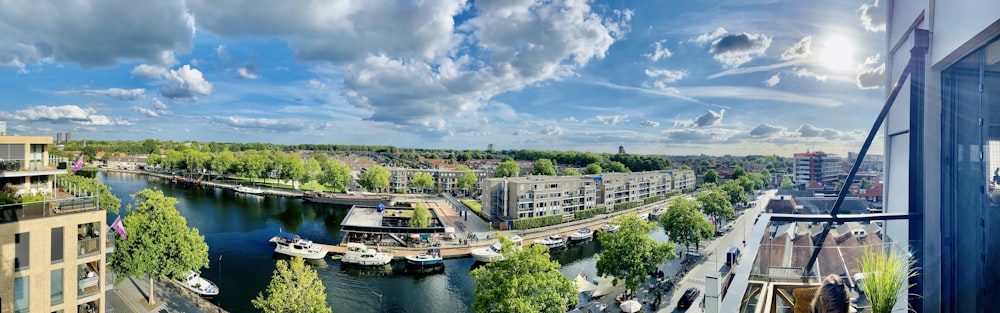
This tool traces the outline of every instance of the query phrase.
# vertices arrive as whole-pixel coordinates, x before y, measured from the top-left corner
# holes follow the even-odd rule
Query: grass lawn
[[[475,200],[461,200],[461,202],[467,206],[473,211],[477,214],[480,214],[482,206],[482,205],[479,201]]]
[[[391,209],[387,209],[383,211],[383,216],[386,217],[390,217],[394,216],[394,213],[398,211],[399,213],[399,217],[401,217],[412,218],[414,210],[405,210]]]

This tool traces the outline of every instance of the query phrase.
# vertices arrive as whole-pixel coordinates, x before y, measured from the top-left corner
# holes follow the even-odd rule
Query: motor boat
[[[408,255],[404,257],[406,259],[407,265],[411,265],[420,267],[427,266],[434,266],[442,264],[442,258],[440,249],[432,248],[427,251],[426,253],[422,253],[414,255]]]
[[[651,211],[650,216],[652,219],[659,220],[659,217],[666,213],[666,208],[660,207],[658,207]]]
[[[641,214],[637,215],[638,220],[647,221],[649,220],[649,213],[643,213],[645,214]]]
[[[268,242],[275,247],[274,252],[290,256],[300,256],[306,259],[322,259],[329,253],[328,249],[324,247],[314,245],[312,241],[304,239],[295,234],[287,233],[280,233],[273,237]]]
[[[590,240],[593,238],[593,231],[589,228],[584,227],[569,236],[569,240],[572,242],[580,242]]]
[[[504,257],[501,252],[501,243],[497,242],[487,247],[472,250],[471,254],[475,260],[479,262],[488,263],[494,261],[503,261]],[[516,248],[520,248],[522,238],[515,235],[510,238]]]
[[[389,264],[392,260],[393,256],[391,254],[379,251],[376,249],[369,248],[363,244],[359,243],[347,243],[347,250],[341,259],[341,263],[368,266],[383,266]]]
[[[558,234],[554,234],[540,240],[536,240],[535,243],[544,245],[551,249],[555,249],[560,248],[565,246],[566,242],[565,238]]]
[[[601,230],[604,231],[612,233],[616,233],[620,228],[622,226],[618,225],[613,225],[609,223],[606,223],[605,225],[601,227]]]
[[[193,271],[189,271],[183,280],[175,280],[185,288],[195,293],[204,298],[213,298],[219,294],[219,289],[216,284],[206,279],[201,277],[199,273]]]
[[[263,194],[263,189],[247,186],[239,185],[233,189],[237,192],[240,193],[244,193],[248,194],[259,195]]]

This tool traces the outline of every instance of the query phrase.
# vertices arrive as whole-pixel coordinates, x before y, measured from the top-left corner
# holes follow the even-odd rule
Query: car
[[[681,310],[685,310],[689,308],[695,301],[699,295],[701,291],[696,288],[688,288],[684,293],[681,298],[678,302],[677,307]]]

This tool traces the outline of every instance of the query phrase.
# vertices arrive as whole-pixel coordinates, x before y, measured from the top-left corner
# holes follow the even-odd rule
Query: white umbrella
[[[638,301],[634,300],[629,300],[622,303],[621,302],[620,309],[624,312],[629,313],[633,313],[638,311],[641,309],[641,305]]]

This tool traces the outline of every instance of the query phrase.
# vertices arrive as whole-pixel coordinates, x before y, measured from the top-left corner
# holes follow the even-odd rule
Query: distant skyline
[[[392,145],[403,148],[470,149],[540,149],[616,153],[620,144],[630,153],[676,155],[784,155],[816,149],[844,156],[858,150],[884,99],[885,8],[878,1],[594,1],[572,0],[538,1],[304,1],[253,2],[242,0],[132,1],[102,0],[75,2],[40,1],[4,3],[0,16],[0,114],[11,134],[55,136],[56,132],[73,132],[73,139],[144,140]],[[870,153],[884,155],[880,138]]]

